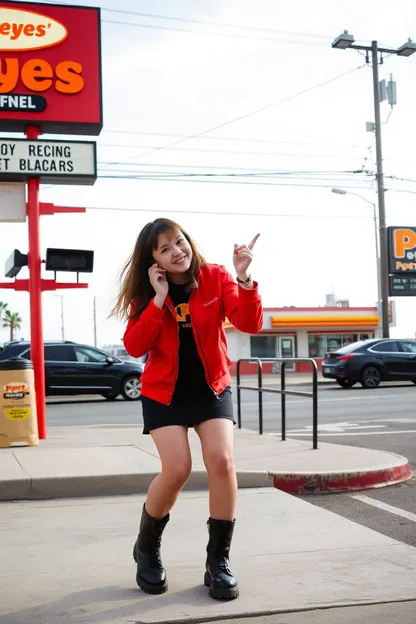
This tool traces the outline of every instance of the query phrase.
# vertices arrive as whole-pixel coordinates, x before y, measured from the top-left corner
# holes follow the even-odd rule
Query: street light
[[[398,56],[403,56],[407,57],[412,55],[416,50],[416,43],[414,42],[409,38],[407,42],[400,47],[398,48],[397,53]]]
[[[375,123],[377,172],[376,176],[377,182],[378,210],[380,250],[380,266],[382,329],[382,337],[389,338],[389,309],[388,305],[389,291],[388,246],[385,210],[384,185],[381,132],[380,98],[378,68],[379,58],[381,63],[385,54],[408,57],[416,52],[416,44],[410,39],[398,49],[379,48],[377,41],[373,40],[370,46],[358,45],[354,43],[354,36],[345,31],[333,41],[332,47],[338,49],[347,49],[364,50],[366,54],[366,59],[369,63],[369,54],[371,53]]]
[[[355,41],[353,35],[349,34],[348,31],[345,30],[343,34],[339,35],[340,36],[336,38],[332,44],[332,47],[338,49],[346,49],[350,47],[354,42]]]
[[[381,319],[382,313],[381,299],[382,295],[381,290],[381,273],[379,249],[377,218],[376,203],[369,200],[363,196],[357,193],[339,188],[332,188],[330,192],[340,195],[353,195],[360,198],[368,204],[372,206],[373,214],[374,228],[375,250],[376,255],[377,295],[378,328],[378,333],[380,334]]]

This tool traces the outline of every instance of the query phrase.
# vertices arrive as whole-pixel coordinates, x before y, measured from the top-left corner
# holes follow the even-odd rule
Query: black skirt
[[[233,412],[233,408],[231,388],[227,387],[217,398],[213,393],[183,398],[176,398],[174,397],[170,405],[165,405],[142,395],[141,399],[142,405],[144,427],[143,434],[149,434],[151,430],[166,426],[177,425],[191,427],[211,419],[220,418],[230,419],[235,425]]]

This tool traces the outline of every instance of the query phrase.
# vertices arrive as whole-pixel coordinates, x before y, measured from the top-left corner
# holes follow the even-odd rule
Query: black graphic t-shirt
[[[192,328],[192,321],[189,308],[189,301],[190,293],[186,291],[185,285],[169,284],[169,294],[173,302],[176,318],[178,324],[180,345],[179,348],[179,372],[175,388],[174,399],[179,399],[187,397],[191,395],[199,395],[208,393],[212,393],[206,380],[204,368],[198,352]]]

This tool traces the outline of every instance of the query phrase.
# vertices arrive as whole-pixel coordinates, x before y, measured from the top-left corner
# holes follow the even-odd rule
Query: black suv
[[[382,381],[410,381],[416,384],[416,340],[390,339],[378,338],[353,343],[328,354],[322,364],[322,377],[335,379],[341,387],[348,388],[359,382],[365,388],[377,388]]]
[[[114,400],[120,394],[127,400],[139,400],[141,392],[141,376],[144,366],[141,362],[124,361],[94,347],[67,341],[44,342],[46,396],[99,394],[110,400]],[[5,344],[0,350],[0,360],[5,360],[13,358],[31,359],[30,348],[30,342],[14,341]]]

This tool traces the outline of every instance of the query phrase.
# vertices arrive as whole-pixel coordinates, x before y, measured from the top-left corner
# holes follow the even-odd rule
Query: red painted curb
[[[362,490],[391,485],[400,483],[406,481],[412,477],[412,471],[409,464],[406,459],[406,462],[397,466],[364,471],[332,473],[314,473],[310,474],[282,473],[271,473],[274,487],[287,493],[308,494]]]

